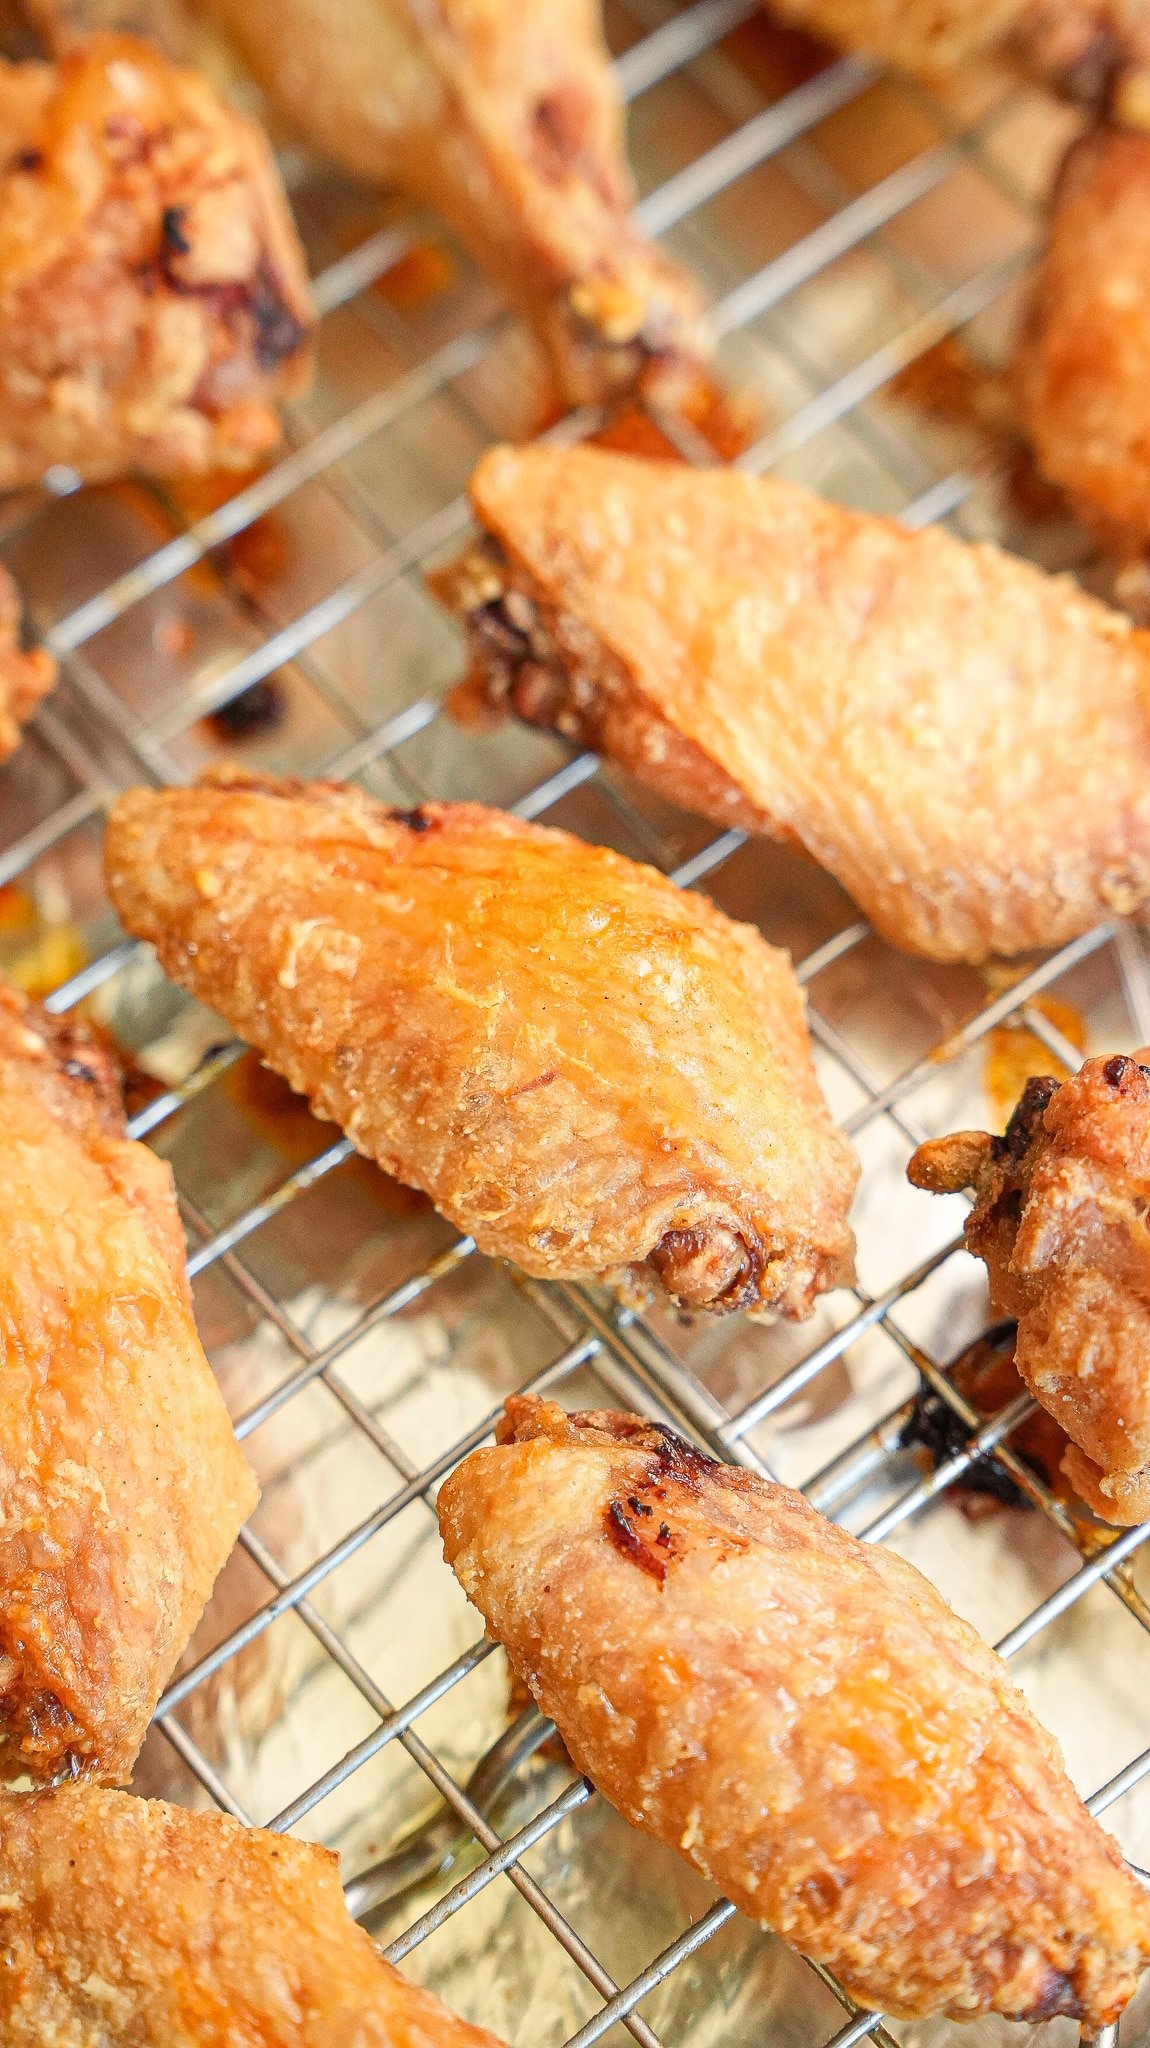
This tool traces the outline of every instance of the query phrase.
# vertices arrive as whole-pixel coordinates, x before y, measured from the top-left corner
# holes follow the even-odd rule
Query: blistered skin
[[[783,480],[659,463],[592,449],[494,449],[472,476],[473,507],[489,538],[436,584],[469,627],[476,676],[491,699],[607,753],[680,805],[799,844],[843,883],[882,934],[913,953],[972,961],[1062,943],[1115,910],[1132,912],[1150,897],[1150,638],[1076,587],[994,549],[841,509]]]
[[[441,1486],[438,1509],[448,1562],[582,1770],[630,1822],[680,1850],[741,1909],[829,1968],[858,2001],[898,2017],[996,2012],[1034,2021],[1065,2013],[1097,2027],[1118,2017],[1150,1955],[1150,1900],[1072,1790],[1055,1741],[1037,1724],[1003,1664],[911,1565],[828,1524],[799,1494],[700,1456],[667,1432],[620,1414],[565,1415],[554,1403],[515,1398],[497,1446],[472,1452]]]
[[[389,1965],[346,1912],[335,1855],[311,1843],[240,1826],[230,1819],[84,1786],[33,1794],[0,1794],[0,2029],[6,2048],[500,2048],[492,2035],[465,2023]]]
[[[1078,141],[1066,159],[1054,197],[1049,239],[1015,364],[1015,388],[1020,416],[1045,474],[1064,489],[1088,525],[1120,552],[1142,552],[1150,538],[1150,134],[1104,126]]]
[[[833,1127],[814,1076],[802,998],[786,957],[698,896],[611,852],[477,805],[429,804],[412,813],[393,813],[355,788],[236,777],[181,791],[129,793],[111,815],[106,861],[111,894],[128,929],[152,941],[168,974],[220,1012],[299,1090],[391,1173],[422,1190],[483,1249],[544,1277],[657,1277],[685,1308],[777,1307],[795,1317],[850,1271],[853,1240],[845,1219],[858,1171],[852,1151]]]
[[[195,73],[176,69],[137,39],[105,33],[70,51],[58,65],[0,63],[0,490],[35,484],[56,464],[96,481],[137,469],[164,476],[249,466],[279,441],[279,404],[305,388],[310,371],[307,341],[313,323],[303,257],[267,142]]]
[[[0,985],[0,1644],[0,1777],[44,1780],[73,1770],[120,1782],[128,1776],[160,1692],[190,1636],[257,1491],[196,1333],[185,1270],[183,1238],[169,1169],[148,1148],[126,1139],[117,1078],[107,1054],[79,1025],[53,1018]]]
[[[1092,1058],[1068,1081],[1030,1080],[1003,1138],[969,1131],[930,1141],[913,1154],[908,1170],[913,1183],[937,1193],[973,1189],[976,1201],[965,1227],[967,1248],[987,1263],[994,1309],[1018,1319],[1016,1367],[1029,1390],[1072,1440],[1061,1467],[1088,1505],[1110,1522],[1134,1525],[1150,1514],[1150,1076],[1133,1058]]]
[[[47,651],[41,648],[25,649],[21,643],[21,603],[16,587],[7,571],[0,567],[0,765],[9,758],[19,743],[21,729],[54,685],[57,673],[56,663]]]

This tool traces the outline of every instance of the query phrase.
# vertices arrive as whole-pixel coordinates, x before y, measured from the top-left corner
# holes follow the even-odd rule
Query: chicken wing
[[[213,1583],[258,1492],[196,1334],[185,1271],[183,1237],[168,1169],[151,1151],[125,1138],[118,1079],[108,1054],[80,1025],[50,1016],[0,986],[0,1492],[0,1777],[46,1779],[70,1769],[117,1781],[127,1778],[158,1696],[197,1623]]]
[[[21,728],[55,684],[57,672],[55,661],[45,649],[25,649],[21,643],[22,607],[18,591],[8,572],[0,565],[0,765],[10,757],[19,742]]]
[[[976,1202],[964,1227],[968,1249],[986,1262],[995,1310],[1018,1319],[1016,1366],[1029,1391],[1072,1440],[1061,1467],[1081,1497],[1107,1521],[1134,1524],[1150,1514],[1150,1070],[1120,1055],[1090,1060],[1065,1083],[1042,1077],[1029,1081],[1003,1137],[965,1131],[930,1141],[916,1150],[907,1169],[914,1185],[939,1193],[973,1188]]]
[[[307,385],[312,318],[303,257],[268,146],[256,126],[238,117],[196,74],[175,69],[141,41],[104,34],[67,54],[59,64],[0,64],[0,490],[35,484],[56,465],[93,481],[137,468],[164,476],[249,466],[281,438],[277,403]]]
[[[852,1996],[896,2016],[998,2012],[1035,2021],[1064,2013],[1097,2026],[1117,2018],[1150,1955],[1150,1900],[1072,1790],[1056,1742],[1037,1724],[1001,1662],[909,1563],[826,1522],[798,1493],[704,1458],[667,1431],[623,1414],[567,1415],[552,1402],[513,1398],[496,1447],[475,1451],[443,1482],[438,1506],[447,1560],[583,1771],[630,1822],[680,1850],[743,1910],[831,1969]]]
[[[591,449],[499,448],[485,456],[471,481],[474,509],[489,538],[433,584],[469,627],[476,682],[492,700],[608,754],[669,797],[723,823],[769,832],[800,845],[840,880],[883,934],[909,951],[970,961],[1063,942],[1114,910],[1131,911],[1150,898],[1150,638],[1074,586],[996,550],[839,508],[785,481],[650,462]]]
[[[239,777],[182,791],[129,793],[112,812],[107,843],[108,884],[127,928],[153,942],[169,974],[227,1017],[311,1103],[397,1178],[422,1190],[483,1249],[544,1277],[659,1279],[685,1308],[777,1307],[795,1317],[850,1271],[853,1241],[845,1219],[858,1171],[852,1151],[831,1125],[813,1069],[801,995],[785,956],[701,898],[608,851],[473,804],[436,804],[399,814],[352,788]]]
[[[1143,552],[1150,541],[1150,133],[1105,126],[1077,141],[1067,156],[1054,197],[1050,237],[1015,360],[1014,382],[1019,415],[1045,474],[1063,488],[1087,524],[1117,553]]]
[[[633,191],[624,153],[621,109],[602,40],[598,0],[552,0],[532,7],[517,0],[440,0],[433,8],[412,0],[284,0],[272,11],[263,0],[196,0],[235,39],[248,66],[305,142],[367,179],[394,181],[439,211],[534,327],[552,362],[561,393],[570,404],[602,399],[634,383],[670,401],[706,351],[696,288],[630,225]]]
[[[88,1786],[64,1787],[49,1792],[0,1795],[0,2035],[11,2048],[224,2048],[405,2048],[500,2048],[493,2036],[462,2021],[387,1963],[346,1912],[335,1855],[311,1843],[238,1825],[235,1821]]]

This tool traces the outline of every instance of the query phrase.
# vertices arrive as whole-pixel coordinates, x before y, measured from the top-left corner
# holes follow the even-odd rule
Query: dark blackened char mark
[[[1119,1054],[1108,1060],[1103,1070],[1104,1077],[1111,1086],[1120,1089],[1129,1081],[1134,1082],[1136,1077],[1144,1076],[1150,1080],[1150,1068],[1131,1057]]]
[[[179,206],[171,206],[164,209],[161,220],[161,238],[166,251],[175,254],[186,254],[190,252],[191,244],[184,232],[184,223],[186,216],[186,208]]]
[[[428,816],[423,806],[417,806],[408,810],[392,809],[389,814],[394,822],[403,826],[414,833],[421,833],[434,829],[436,820]]]
[[[666,1577],[666,1559],[651,1549],[639,1534],[620,1501],[612,1499],[605,1511],[605,1523],[609,1538],[622,1555],[662,1585]]]
[[[1052,1076],[1032,1076],[1026,1083],[1024,1090],[1009,1120],[1005,1134],[992,1140],[992,1157],[996,1160],[1021,1160],[1025,1155],[1050,1102],[1061,1084]]]
[[[260,266],[251,295],[251,312],[255,327],[255,354],[261,369],[270,370],[299,350],[307,339],[307,330],[291,311],[269,266],[265,263]]]

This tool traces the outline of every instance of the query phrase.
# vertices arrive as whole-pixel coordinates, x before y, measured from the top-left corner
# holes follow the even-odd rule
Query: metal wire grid
[[[419,1469],[339,1373],[344,1355],[478,1254],[465,1237],[369,1305],[351,1326],[321,1345],[306,1335],[240,1256],[248,1238],[350,1158],[351,1144],[338,1139],[220,1230],[185,1196],[192,1276],[218,1265],[296,1357],[295,1369],[236,1422],[242,1440],[314,1383],[321,1383],[400,1475],[403,1484],[305,1570],[292,1576],[249,1528],[240,1540],[273,1590],[266,1602],[167,1689],[156,1720],[184,1763],[221,1809],[249,1818],[176,1711],[284,1613],[294,1612],[374,1713],[372,1731],[277,1815],[273,1827],[292,1828],[390,1742],[399,1742],[482,1851],[482,1861],[391,1944],[397,1961],[496,1878],[506,1874],[604,2000],[567,2048],[588,2048],[620,2023],[647,2048],[659,2040],[638,2009],[649,1992],[724,1925],[734,1909],[719,1901],[625,1986],[619,1986],[525,1867],[524,1854],[593,1795],[580,1780],[505,1840],[419,1732],[420,1718],[492,1651],[482,1640],[396,1706],[310,1599],[322,1582],[437,1482],[495,1424],[495,1412]],[[450,340],[344,416],[299,443],[282,463],[55,623],[46,635],[97,735],[112,734],[128,765],[118,773],[99,738],[90,745],[49,705],[36,720],[39,739],[78,787],[0,853],[0,883],[14,879],[103,811],[115,790],[138,771],[160,783],[185,779],[170,747],[200,718],[309,650],[322,635],[465,531],[467,506],[457,497],[178,704],[147,723],[126,707],[84,652],[99,633],[314,478],[330,475],[346,457],[479,364],[505,323],[500,319]],[[956,1239],[873,1298],[859,1290],[849,1319],[755,1397],[730,1414],[648,1323],[579,1287],[524,1283],[562,1348],[528,1384],[553,1389],[590,1364],[623,1401],[671,1420],[717,1454],[765,1471],[750,1434],[878,1325],[971,1434],[966,1444],[887,1506],[863,1533],[882,1541],[939,1497],[981,1458],[992,1458],[1081,1555],[1080,1568],[997,1645],[1010,1658],[1102,1581],[1147,1628],[1150,1619],[1126,1568],[1150,1527],[1091,1540],[1008,1442],[1034,1405],[1024,1396],[989,1422],[978,1416],[941,1367],[906,1335],[894,1312],[956,1252]],[[1150,1038],[1150,984],[1138,942],[1123,926],[1105,925],[1060,950],[973,1014],[958,1033],[881,1086],[818,1006],[819,978],[869,936],[857,918],[797,965],[810,994],[813,1035],[863,1096],[845,1127],[855,1134],[885,1117],[910,1141],[922,1136],[910,1104],[919,1086],[1005,1021],[1022,1019],[1062,1060],[1079,1056],[1034,1002],[1090,956],[1111,947],[1137,1035]],[[905,366],[995,302],[1021,274],[1024,256],[1010,256],[933,299],[905,329],[817,391],[740,457],[747,468],[766,468],[840,420],[849,424],[906,483],[906,520],[946,518],[976,485],[975,468],[931,477],[919,453],[860,407]],[[713,322],[724,336],[763,316],[834,259],[874,237],[980,150],[1003,111],[1001,101],[974,127],[926,148],[838,209],[718,300]],[[642,201],[639,216],[650,233],[663,233],[739,178],[802,139],[871,87],[875,67],[854,57],[836,62],[749,118]],[[755,0],[699,0],[630,46],[616,68],[630,100],[702,58],[755,11]],[[352,301],[417,242],[415,218],[379,232],[316,279],[316,301],[325,315]],[[351,776],[384,759],[439,718],[442,705],[428,696],[359,734],[322,772]],[[220,1047],[133,1119],[137,1138],[157,1130],[220,1077],[242,1048]],[[808,1496],[832,1515],[878,1440],[894,1443],[906,1406],[808,1482]],[[128,941],[113,945],[48,999],[61,1012],[126,970],[138,950]],[[538,818],[598,771],[595,756],[580,752],[530,790],[516,808]],[[896,2048],[881,2015],[862,2012],[818,1969],[846,2013],[830,2048],[870,2038]],[[711,876],[743,843],[734,830],[714,838],[673,874],[685,886]],[[1089,1800],[1099,1815],[1150,1773],[1150,1745]],[[575,438],[598,424],[590,414],[565,420],[555,432]],[[348,1887],[353,1906],[363,1909],[371,1876]],[[527,1750],[539,1739],[525,1716]]]

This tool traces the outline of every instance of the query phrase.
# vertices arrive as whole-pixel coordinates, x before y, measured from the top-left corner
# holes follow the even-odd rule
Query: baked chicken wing
[[[185,1271],[183,1237],[168,1168],[147,1148],[125,1138],[117,1075],[105,1050],[77,1023],[53,1018],[0,985],[0,1644],[0,1777],[45,1779],[70,1771],[126,1780],[161,1690],[190,1636],[257,1491],[196,1333]]]
[[[1087,524],[1120,553],[1143,552],[1150,541],[1150,133],[1105,126],[1079,140],[1068,153],[1054,197],[1049,240],[1015,362],[1014,379],[1019,414],[1045,474],[1063,488]]]
[[[884,936],[914,953],[971,961],[1063,942],[1113,911],[1130,912],[1150,897],[1150,638],[1079,589],[995,549],[842,509],[782,480],[652,462],[591,449],[500,448],[486,455],[472,478],[473,505],[487,537],[434,585],[469,627],[474,681],[492,700],[604,752],[682,806],[796,843],[838,877]]]
[[[28,1794],[0,1794],[0,2029],[6,2048],[260,2048],[448,2048],[499,2048],[493,2036],[460,2020],[386,1962],[346,1912],[335,1855],[311,1843],[240,1826],[232,1820],[87,1786]]]
[[[826,1966],[858,2000],[895,2016],[1005,2014],[1034,2021],[1065,2013],[1096,2026],[1117,2018],[1150,1955],[1150,1900],[1070,1786],[1056,1742],[1037,1724],[1001,1661],[910,1564],[829,1524],[795,1492],[705,1458],[665,1430],[620,1413],[567,1415],[552,1402],[512,1399],[498,1445],[474,1452],[444,1481],[438,1504],[447,1560],[545,1713],[553,1718],[577,1766],[632,1823],[678,1849],[744,1911]]]
[[[226,106],[204,79],[173,67],[142,41],[111,34],[96,36],[55,63],[0,64],[0,490],[35,484],[56,465],[92,481],[138,469],[166,476],[249,466],[280,439],[278,402],[299,392],[308,379],[311,314],[303,257],[268,146],[257,128]]]
[[[106,848],[110,889],[125,925],[154,944],[170,976],[220,1012],[303,1094],[389,1172],[422,1190],[483,1249],[544,1277],[660,1279],[671,1297],[687,1308],[777,1307],[797,1317],[850,1270],[853,1241],[845,1220],[858,1166],[828,1117],[813,1069],[801,995],[785,956],[701,898],[611,852],[473,804],[432,804],[410,813],[390,811],[355,788],[238,777],[181,791],[129,793],[113,811]]]
[[[54,685],[57,672],[54,660],[45,649],[24,649],[21,638],[22,606],[16,586],[7,571],[0,565],[0,765],[9,758],[18,744],[22,727]]]
[[[927,1142],[914,1153],[907,1170],[914,1185],[939,1193],[973,1189],[976,1201],[964,1228],[968,1249],[986,1262],[995,1311],[1017,1318],[1016,1365],[1028,1389],[1071,1439],[1061,1467],[1081,1497],[1107,1521],[1134,1524],[1150,1514],[1150,1071],[1123,1055],[1088,1060],[1078,1074],[1060,1084],[1049,1077],[1029,1080],[1003,1137],[967,1131]]]
[[[598,0],[548,0],[544,6],[492,0],[284,0],[272,11],[263,0],[196,0],[234,39],[255,76],[305,141],[366,179],[395,182],[439,211],[534,327],[550,357],[563,395],[572,404],[605,398],[619,387],[636,385],[673,399],[679,380],[704,353],[698,296],[693,285],[631,226],[633,192],[624,154],[621,109],[602,40]]]

